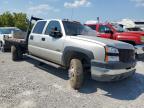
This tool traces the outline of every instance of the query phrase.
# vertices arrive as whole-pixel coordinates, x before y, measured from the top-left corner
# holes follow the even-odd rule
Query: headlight
[[[106,62],[115,61],[119,61],[119,53],[118,49],[113,47],[107,47],[109,46],[105,47],[106,52],[105,59]]]
[[[141,36],[141,42],[144,42],[144,36]]]
[[[107,53],[115,53],[113,54],[117,53],[118,54],[119,53],[118,49],[117,49],[113,47],[106,47],[107,51]]]

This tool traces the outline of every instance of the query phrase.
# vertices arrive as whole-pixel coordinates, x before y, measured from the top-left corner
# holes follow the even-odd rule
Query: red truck
[[[91,29],[92,27],[92,29],[97,31],[97,35],[98,37],[107,38],[120,41],[126,42],[131,44],[135,46],[136,50],[136,55],[137,53],[138,57],[140,57],[144,55],[144,32],[140,31],[136,31],[134,32],[130,31],[126,31],[120,26],[116,24],[104,23],[106,24],[98,23],[86,23],[85,25],[89,26]]]

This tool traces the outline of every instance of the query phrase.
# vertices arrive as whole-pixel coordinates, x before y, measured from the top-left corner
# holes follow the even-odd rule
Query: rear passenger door
[[[42,44],[41,37],[42,39],[43,30],[45,26],[47,21],[38,21],[35,25],[29,37],[28,43],[28,47],[29,53],[36,56],[41,57],[42,53],[46,53],[44,52],[43,52],[41,44]]]

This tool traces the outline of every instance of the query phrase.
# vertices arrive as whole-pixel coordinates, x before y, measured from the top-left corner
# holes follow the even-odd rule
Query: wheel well
[[[74,52],[70,53],[70,54],[67,60],[67,65],[69,68],[70,60],[76,58],[74,59],[78,59],[81,60],[82,64],[83,64],[84,68],[89,68],[90,66],[90,62],[91,58],[87,55],[80,52]]]
[[[120,41],[128,43],[132,45],[133,45],[137,44],[133,41],[125,40],[120,40]]]
[[[71,58],[72,59],[79,59],[82,63],[83,67],[84,77],[87,79],[91,78],[91,73],[90,69],[91,65],[91,58],[86,54],[79,52],[74,52],[71,56],[68,63],[68,68],[69,66]]]

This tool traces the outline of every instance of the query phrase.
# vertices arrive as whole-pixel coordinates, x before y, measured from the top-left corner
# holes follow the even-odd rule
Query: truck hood
[[[131,32],[126,32],[118,33],[119,35],[132,36],[144,36],[144,32],[138,31],[129,31]]]
[[[109,46],[114,47],[120,49],[133,49],[135,48],[131,45],[127,43],[122,42],[109,39],[100,38],[95,36],[87,36],[80,35],[76,36],[71,36],[71,38],[76,39],[77,39],[90,42],[98,44],[104,46]]]

